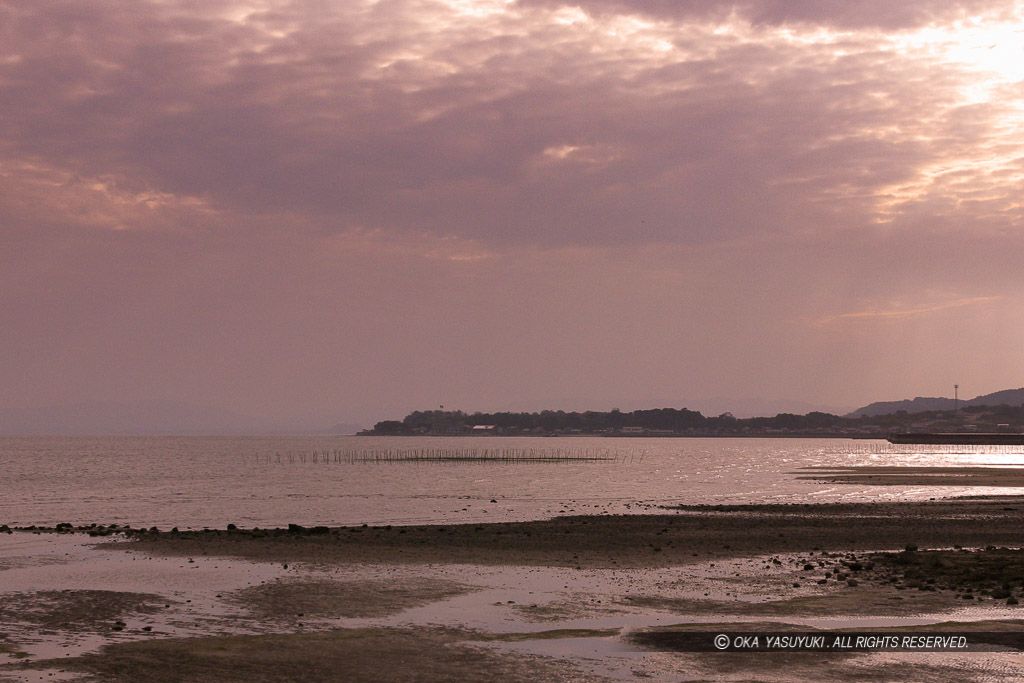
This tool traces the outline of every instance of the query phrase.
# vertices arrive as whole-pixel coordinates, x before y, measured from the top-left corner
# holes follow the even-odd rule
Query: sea
[[[651,513],[679,504],[787,503],[916,500],[963,495],[1024,494],[1024,489],[964,487],[876,486],[837,484],[804,478],[816,469],[867,466],[1022,466],[1024,448],[973,446],[896,446],[880,440],[759,438],[446,437],[279,436],[0,436],[0,524],[15,526],[93,523],[180,529],[301,525],[394,525],[535,520],[559,515]]]

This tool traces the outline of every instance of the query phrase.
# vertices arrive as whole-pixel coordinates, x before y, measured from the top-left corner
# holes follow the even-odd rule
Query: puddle
[[[622,603],[622,597],[630,595],[654,595],[673,598],[767,601],[773,598],[771,590],[787,570],[765,567],[762,559],[720,562],[676,568],[638,569],[599,569],[581,570],[559,567],[501,567],[474,565],[354,565],[331,568],[310,568],[307,576],[336,581],[379,579],[400,582],[429,576],[475,587],[473,592],[405,610],[401,614],[383,618],[345,620],[345,626],[446,625],[497,633],[545,631],[552,628],[552,622],[557,621],[559,628],[598,628],[638,627],[678,621],[680,617],[667,612]],[[755,567],[762,575],[758,580],[740,579],[735,574],[749,575]],[[538,611],[550,610],[550,617],[536,616]]]
[[[289,573],[282,566],[218,558],[159,558],[129,551],[98,550],[93,546],[99,541],[81,534],[0,534],[0,609],[6,610],[4,626],[8,645],[29,656],[12,661],[69,657],[96,650],[108,643],[164,636],[188,636],[239,633],[241,611],[220,601],[219,594],[279,578]],[[94,619],[83,619],[80,611],[91,605],[97,609]],[[62,609],[68,618],[61,622]]]
[[[26,618],[3,624],[8,643],[35,659],[68,657],[95,650],[108,643],[151,638],[326,630],[330,628],[447,626],[493,635],[539,634],[531,639],[472,641],[475,645],[570,660],[594,674],[625,681],[664,670],[667,655],[634,648],[618,635],[594,634],[606,630],[627,634],[630,630],[684,623],[777,621],[823,629],[858,627],[906,627],[951,620],[1020,619],[1024,612],[992,605],[961,607],[941,612],[888,616],[795,617],[782,612],[772,617],[713,614],[686,614],[654,605],[630,604],[626,596],[652,596],[659,599],[756,604],[793,596],[779,590],[801,575],[803,554],[731,559],[672,568],[628,569],[454,565],[285,565],[214,557],[162,558],[131,550],[96,550],[97,540],[80,534],[0,534],[0,599],[10,606],[31,597],[51,619],[43,629],[37,611],[14,612]],[[374,590],[407,587],[426,580],[467,589],[440,599],[424,593],[431,602],[410,608],[406,602],[384,616],[347,617],[291,613],[266,617],[236,598],[240,590],[277,581],[314,585],[321,581],[355,587],[373,582]],[[121,611],[99,610],[93,622],[54,626],[51,616],[90,599],[103,606],[106,592],[122,596]],[[0,675],[17,680],[62,680],[60,671],[20,672],[4,670]],[[805,584],[798,596],[827,595],[838,587]],[[23,660],[0,654],[0,664]],[[576,629],[577,633],[541,634],[555,630]]]
[[[85,589],[148,593],[181,593],[225,590],[271,579],[283,573],[283,568],[270,564],[219,558],[162,558],[127,550],[123,552],[95,549],[96,539],[77,534],[18,534],[0,535],[0,592]],[[103,543],[118,542],[117,537],[101,539]]]

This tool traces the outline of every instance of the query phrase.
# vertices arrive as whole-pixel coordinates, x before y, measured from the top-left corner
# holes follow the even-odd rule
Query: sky
[[[781,399],[824,409],[921,396],[973,396],[1024,384],[1024,2],[1000,0],[631,0],[0,0],[0,411],[84,402],[172,401],[207,406],[291,424],[369,423],[439,406],[467,410],[699,407],[713,400]]]

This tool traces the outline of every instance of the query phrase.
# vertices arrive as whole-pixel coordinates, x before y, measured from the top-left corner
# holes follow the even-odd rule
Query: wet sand
[[[538,681],[584,682],[598,680],[584,674],[570,664],[540,657],[513,656],[465,644],[473,635],[436,628],[376,629],[367,628],[310,633],[287,633],[258,636],[231,636],[215,638],[150,640],[113,645],[99,653],[59,662],[65,671],[94,675],[105,681],[140,681],[154,682],[215,681],[219,683],[240,683],[282,681],[328,682],[391,681],[463,681],[527,683]]]
[[[680,566],[715,559],[765,554],[832,550],[901,549],[908,544],[932,547],[1020,546],[1024,544],[1024,497],[904,503],[695,506],[680,506],[656,515],[568,516],[533,522],[394,527],[350,527],[285,530],[218,530],[165,533],[134,532],[136,549],[163,555],[210,555],[240,557],[264,561],[330,563],[456,563],[602,568],[642,568]]]
[[[724,676],[743,681],[889,680],[1019,680],[1024,677],[1024,655],[1004,653],[940,654],[860,654],[780,653],[768,655],[663,652],[645,645],[641,634],[651,628],[743,629],[880,628],[953,622],[954,628],[1024,631],[1024,553],[1012,549],[1024,546],[1024,498],[1003,497],[907,503],[792,505],[683,506],[652,515],[562,517],[536,522],[434,526],[244,529],[174,532],[128,531],[129,543],[106,543],[102,535],[94,539],[110,555],[140,561],[174,561],[184,576],[216,567],[225,557],[277,570],[251,585],[204,595],[177,595],[172,610],[200,604],[229,611],[206,636],[181,638],[162,628],[161,591],[133,585],[135,593],[27,591],[7,606],[6,621],[31,620],[59,630],[62,615],[80,631],[125,626],[124,638],[104,641],[102,650],[49,661],[21,659],[16,632],[0,626],[1,680],[39,680],[55,672],[65,680],[182,681],[329,681],[356,680],[479,681],[720,680]],[[89,619],[75,619],[83,604]]]
[[[796,479],[815,480],[829,483],[890,486],[967,486],[1024,488],[1024,468],[1012,467],[916,467],[890,466],[859,466],[843,468],[805,468],[798,471]]]

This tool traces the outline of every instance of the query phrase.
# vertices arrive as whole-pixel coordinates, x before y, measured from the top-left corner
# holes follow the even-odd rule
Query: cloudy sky
[[[84,401],[177,400],[299,423],[369,422],[443,404],[461,409],[634,407],[651,400],[695,407],[710,398],[782,398],[825,407],[926,395],[974,395],[1024,385],[1024,3],[1005,0],[567,0],[0,0],[0,410]]]

